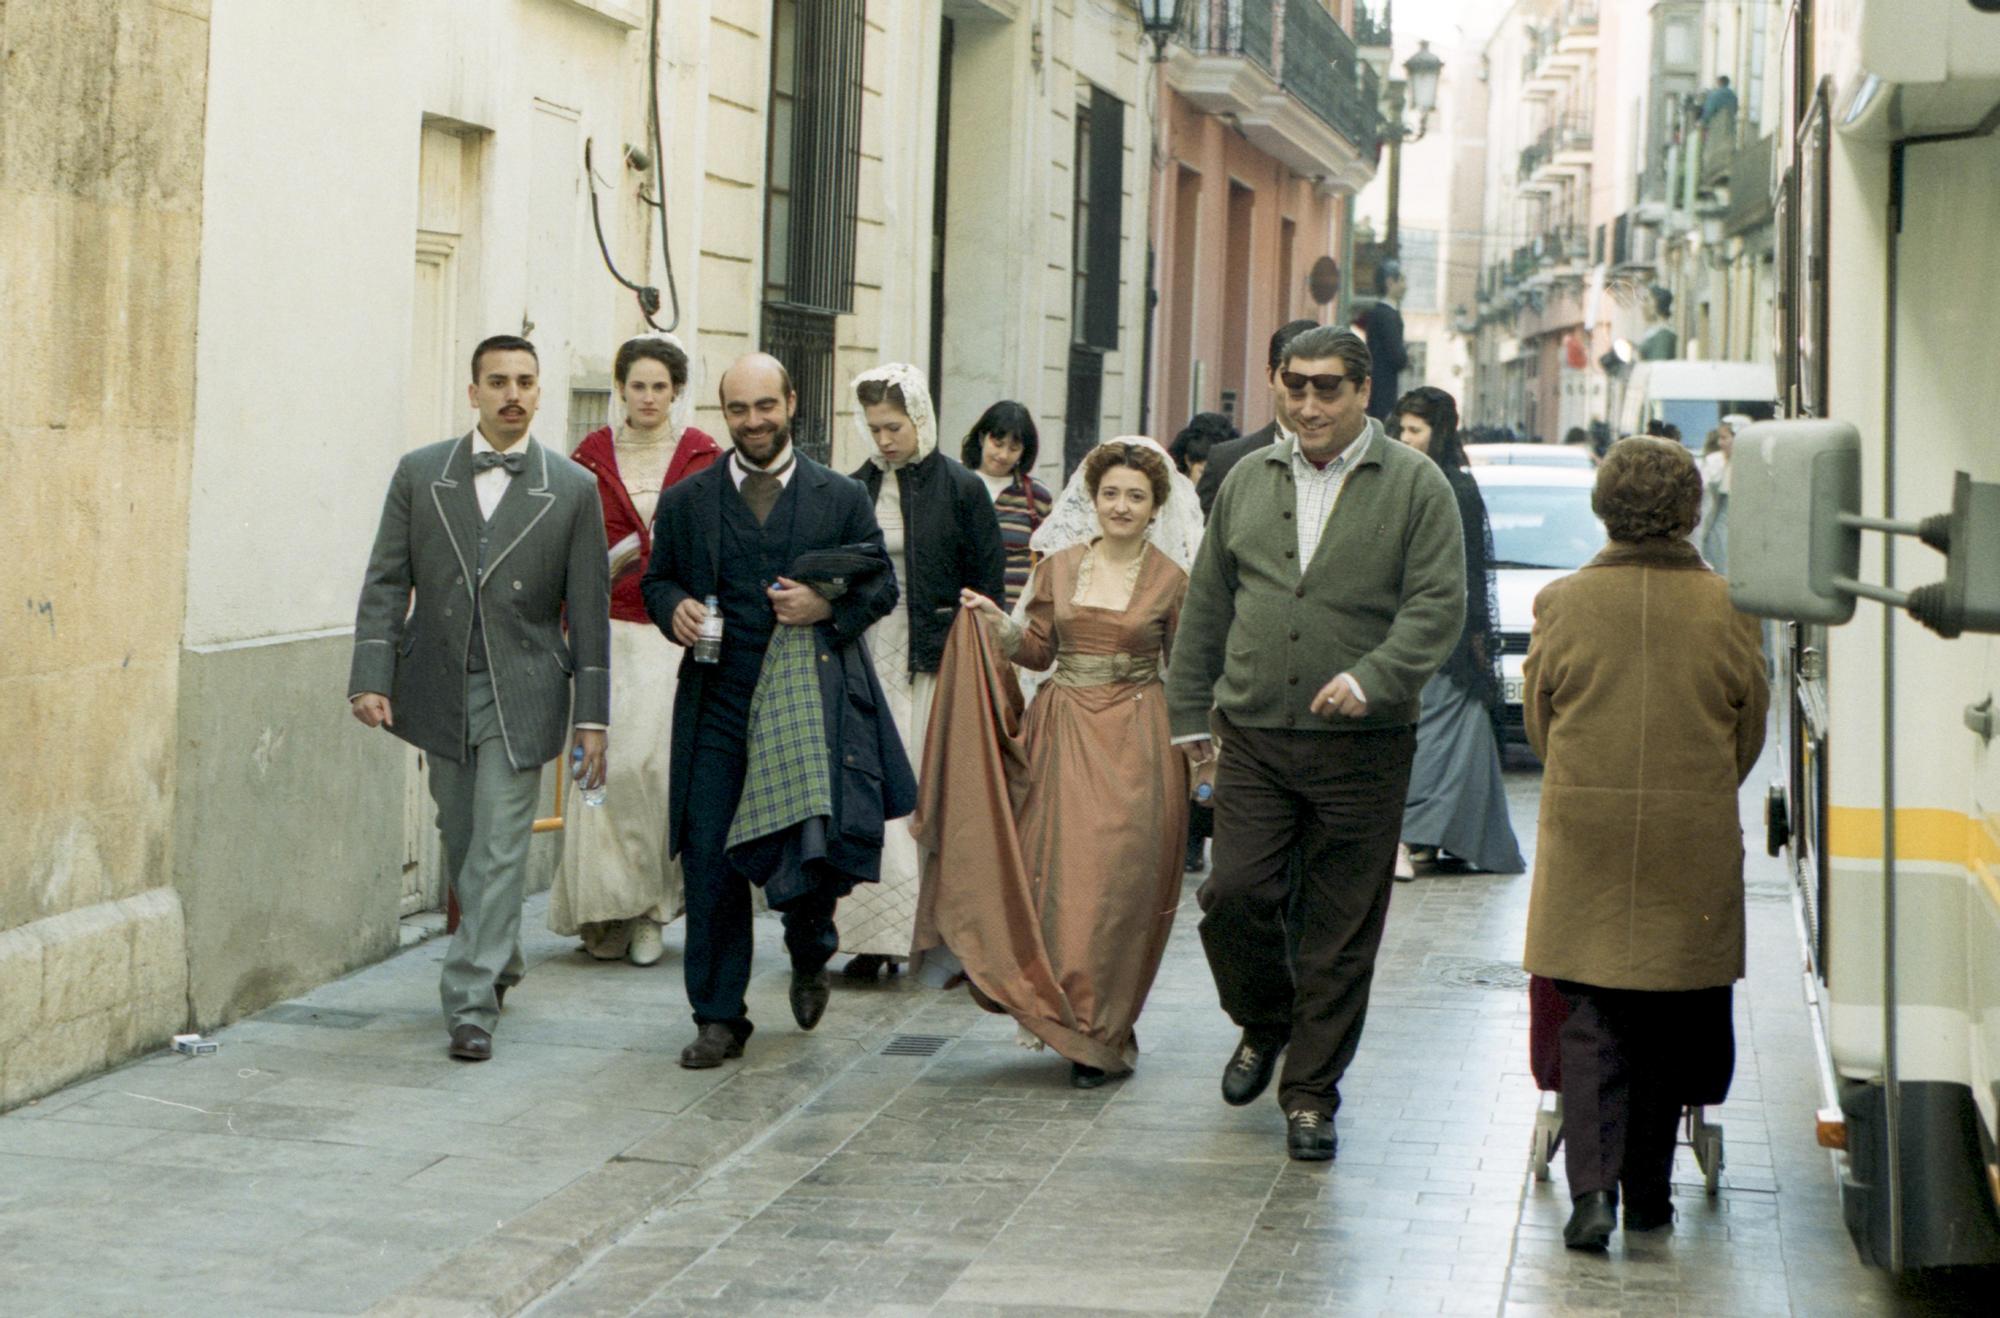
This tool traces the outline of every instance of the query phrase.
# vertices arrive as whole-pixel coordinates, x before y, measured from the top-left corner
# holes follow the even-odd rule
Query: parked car
[[[1525,742],[1522,671],[1532,627],[1534,598],[1544,586],[1586,564],[1607,543],[1607,532],[1590,508],[1595,472],[1588,466],[1543,466],[1479,463],[1470,468],[1484,500],[1494,540],[1494,560],[1502,650],[1503,707],[1500,730],[1505,740]]]
[[[1473,466],[1496,465],[1579,467],[1587,469],[1593,466],[1591,449],[1583,444],[1568,445],[1514,442],[1465,445],[1467,462]]]
[[[1663,360],[1637,363],[1623,386],[1619,436],[1643,435],[1649,422],[1662,421],[1678,426],[1683,443],[1699,454],[1707,437],[1725,415],[1742,414],[1754,420],[1769,420],[1776,414],[1778,397],[1775,366],[1770,362],[1696,361]]]

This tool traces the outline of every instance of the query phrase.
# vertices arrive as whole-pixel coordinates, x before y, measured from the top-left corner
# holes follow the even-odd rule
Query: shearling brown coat
[[[1537,597],[1534,629],[1524,670],[1526,734],[1546,764],[1524,964],[1529,973],[1604,987],[1658,992],[1728,985],[1744,974],[1743,849],[1738,790],[1762,750],[1768,701],[1758,622],[1732,607],[1726,584],[1686,541],[1614,542],[1581,570],[1546,587]]]

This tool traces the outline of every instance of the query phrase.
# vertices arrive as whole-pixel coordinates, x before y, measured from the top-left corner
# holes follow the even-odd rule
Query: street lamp
[[[1408,75],[1411,106],[1419,113],[1419,126],[1412,140],[1422,137],[1430,113],[1435,110],[1443,61],[1430,50],[1428,41],[1420,41],[1419,50],[1406,61],[1404,67]]]
[[[1164,61],[1167,42],[1181,29],[1187,0],[1135,0],[1145,34],[1151,39],[1155,50],[1154,60],[1156,64]]]
[[[1392,79],[1388,82],[1383,137],[1389,148],[1389,179],[1383,256],[1391,260],[1399,257],[1399,221],[1401,173],[1400,154],[1403,143],[1421,139],[1427,129],[1429,115],[1436,109],[1440,78],[1444,62],[1430,50],[1428,41],[1420,41],[1418,50],[1403,65],[1408,80]],[[1407,109],[1415,111],[1417,118],[1414,130],[1404,121],[1407,91]]]

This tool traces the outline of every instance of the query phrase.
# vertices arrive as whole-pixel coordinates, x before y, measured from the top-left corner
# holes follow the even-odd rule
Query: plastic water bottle
[[[693,648],[693,658],[695,662],[709,664],[718,663],[723,636],[723,620],[716,597],[711,594],[703,600],[706,613]]]
[[[1197,804],[1204,805],[1210,804],[1213,796],[1213,785],[1208,782],[1201,782],[1195,789],[1194,798]]]
[[[586,807],[601,807],[605,801],[605,790],[602,785],[592,788],[581,786],[585,775],[584,759],[585,753],[581,744],[572,747],[570,772],[572,779],[577,783],[580,798]]]

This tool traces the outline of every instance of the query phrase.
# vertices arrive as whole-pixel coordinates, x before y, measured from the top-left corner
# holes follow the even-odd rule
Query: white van
[[[1678,427],[1683,444],[1699,453],[1707,436],[1726,414],[1741,413],[1755,420],[1771,420],[1777,413],[1778,393],[1774,363],[1722,361],[1662,360],[1636,363],[1624,385],[1617,438],[1645,434],[1649,423],[1662,420]]]

